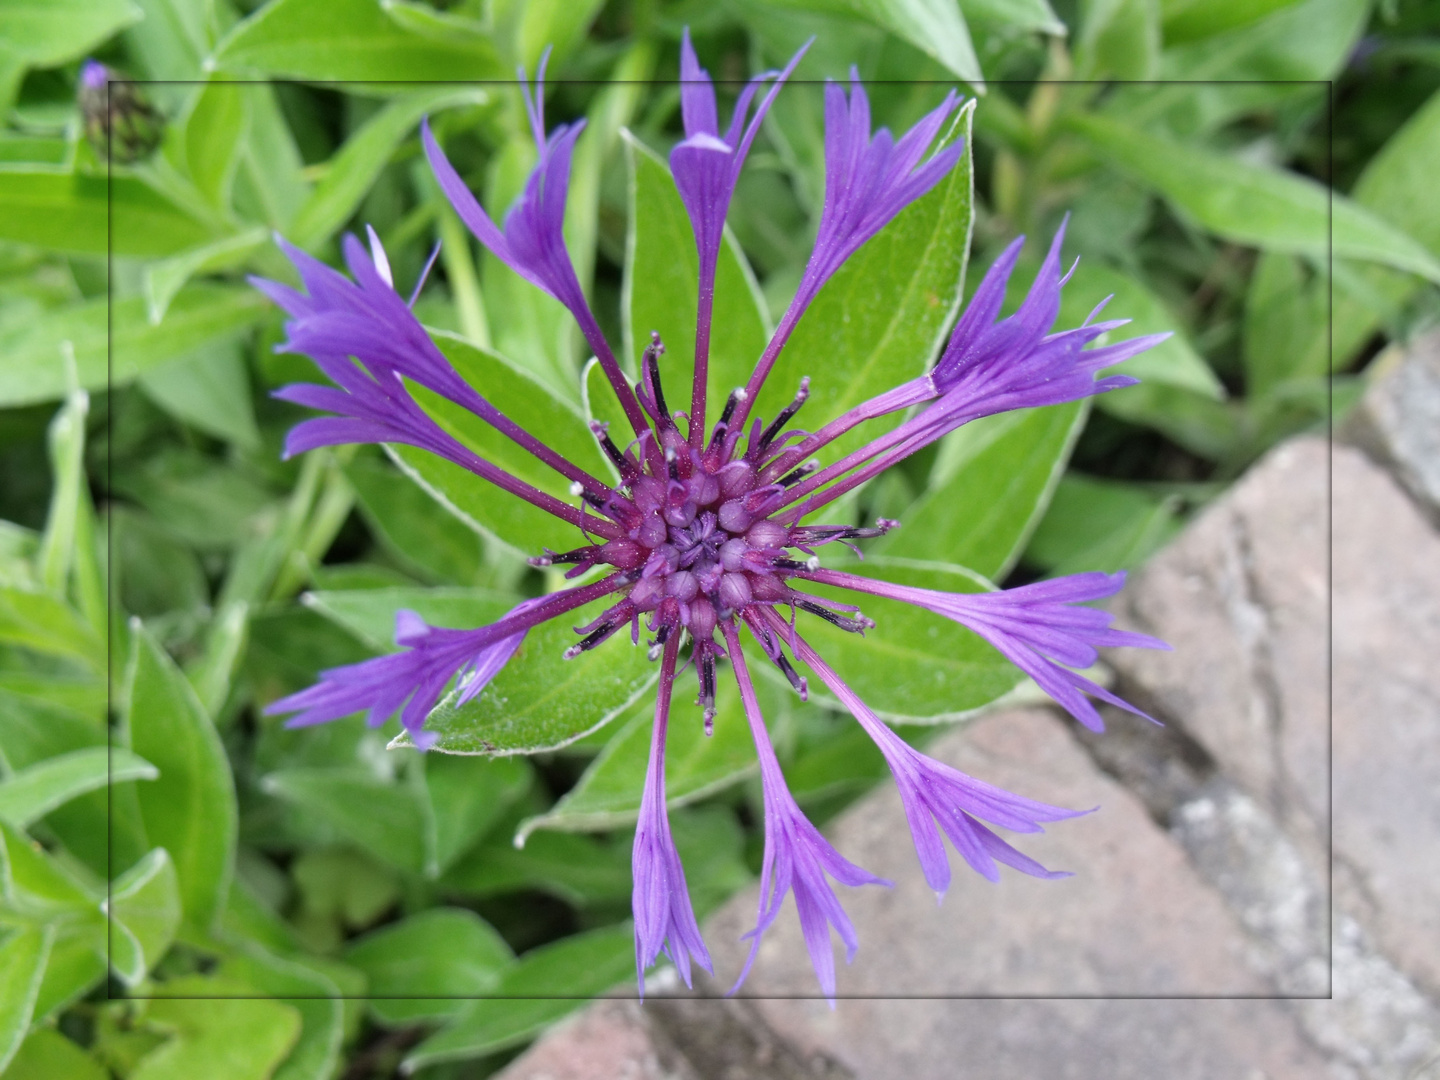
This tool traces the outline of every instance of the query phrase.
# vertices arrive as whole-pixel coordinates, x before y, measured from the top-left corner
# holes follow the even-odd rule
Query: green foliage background
[[[289,732],[259,710],[327,668],[386,652],[398,607],[445,625],[475,625],[553,584],[519,557],[567,541],[539,516],[417,454],[349,448],[280,461],[283,433],[302,415],[267,392],[311,375],[307,361],[273,353],[281,322],[243,275],[288,276],[271,230],[333,262],[342,230],[374,225],[407,289],[438,235],[443,254],[416,309],[462,374],[572,457],[596,455],[584,421],[607,410],[563,311],[478,250],[440,196],[420,157],[415,126],[428,113],[457,165],[496,213],[517,193],[535,156],[511,73],[552,45],[550,123],[584,116],[565,231],[597,313],[630,362],[651,328],[662,329],[681,380],[693,329],[695,254],[663,160],[678,131],[677,40],[687,24],[711,73],[736,81],[817,39],[768,121],[734,201],[720,274],[714,400],[740,381],[800,277],[824,189],[818,80],[860,68],[881,123],[904,128],[956,83],[978,96],[966,162],[827,286],[786,352],[770,395],[814,375],[816,417],[926,367],[977,272],[1019,231],[1044,241],[1070,212],[1067,252],[1082,255],[1060,321],[1074,325],[1106,295],[1137,332],[1178,331],[1128,368],[1146,382],[1095,401],[974,423],[869,487],[840,513],[903,519],[866,564],[878,576],[954,589],[1140,563],[1269,445],[1346,407],[1376,356],[1436,321],[1440,262],[1440,21],[1431,5],[1343,0],[730,0],[670,4],[647,0],[269,0],[0,0],[0,976],[0,1074],[7,1078],[315,1080],[388,1076],[484,1077],[580,1000],[633,978],[628,847],[643,775],[652,666],[621,646],[561,667],[568,627],[533,635],[511,668],[470,707],[436,713],[447,754],[400,751],[356,720]],[[967,632],[877,602],[869,640],[817,631],[831,660],[917,743],[1016,686],[1016,673]],[[758,788],[737,702],[722,692],[715,737],[674,724],[669,779],[675,835],[702,915],[749,881],[759,864]],[[821,822],[882,776],[880,756],[847,718],[767,683],[764,702],[794,793]],[[165,121],[153,156],[109,165],[85,137],[74,94],[79,62],[91,54],[138,81]],[[436,400],[426,402],[443,424],[524,475],[531,468]],[[1027,286],[1041,250],[1033,240],[1016,281]]]

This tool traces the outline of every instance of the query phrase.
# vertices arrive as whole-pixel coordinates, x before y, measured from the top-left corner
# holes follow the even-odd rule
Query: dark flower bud
[[[87,138],[98,156],[122,164],[128,164],[150,156],[163,138],[164,117],[149,101],[137,83],[119,80],[118,74],[97,61],[87,60],[81,69],[77,95]]]

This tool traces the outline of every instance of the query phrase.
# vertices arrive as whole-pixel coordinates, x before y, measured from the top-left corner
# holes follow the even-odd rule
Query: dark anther
[[[780,412],[772,423],[763,433],[755,446],[751,448],[748,455],[757,460],[790,420],[800,409],[808,398],[809,376],[801,378],[799,390],[793,401]]]
[[[626,480],[630,480],[636,477],[639,471],[635,464],[627,458],[608,435],[608,424],[598,421],[591,421],[590,429],[597,439],[603,451]]]
[[[656,410],[655,421],[663,427],[674,427],[673,419],[670,415],[664,396],[659,373],[658,358],[666,351],[658,333],[652,331],[651,344],[645,349],[642,359],[642,366],[649,393]]]
[[[606,620],[574,646],[566,649],[563,655],[565,659],[572,659],[584,652],[593,649],[611,635],[621,623],[611,620]]]
[[[819,466],[818,460],[813,459],[798,467],[781,478],[777,483],[782,487],[788,487],[814,472]]]
[[[546,548],[543,555],[530,558],[526,561],[532,566],[545,567],[560,564],[593,563],[599,555],[601,548],[597,545],[589,545],[566,552],[558,553]]]
[[[777,649],[776,654],[771,658],[803,700],[808,700],[808,684],[805,678],[798,674],[782,651]]]
[[[699,675],[700,692],[696,703],[704,707],[704,733],[708,737],[713,734],[714,717],[716,712],[715,705],[716,683],[715,656],[707,649],[701,659]]]
[[[797,528],[792,535],[793,543],[798,546],[816,545],[834,541],[877,538],[900,525],[897,520],[880,518],[875,527],[827,526],[810,526]]]
[[[794,602],[797,608],[819,617],[842,630],[863,635],[865,630],[874,627],[874,621],[862,616],[849,617],[830,610],[811,600],[797,598]]]
[[[679,470],[678,455],[674,449],[667,449],[665,456],[669,478],[673,481],[679,482],[681,478]]]
[[[799,561],[786,558],[773,560],[772,566],[780,570],[803,571],[813,571],[819,568],[819,558],[813,557],[804,561]]]

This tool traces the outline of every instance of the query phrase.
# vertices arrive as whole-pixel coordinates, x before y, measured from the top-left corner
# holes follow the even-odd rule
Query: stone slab
[[[1044,881],[1005,869],[998,884],[976,875],[953,853],[954,879],[943,904],[938,904],[921,875],[898,794],[885,783],[838,819],[828,836],[842,854],[896,887],[840,888],[841,899],[859,933],[860,949],[852,966],[839,965],[837,988],[840,995],[994,995],[1250,994],[1267,990],[1246,964],[1243,934],[1217,894],[1194,873],[1180,848],[1154,823],[1139,800],[1099,771],[1065,728],[1072,722],[1042,708],[993,713],[936,741],[930,753],[961,771],[1020,794],[1074,809],[1100,808],[1092,815],[1053,824],[1044,835],[1020,836],[1015,845],[1050,868],[1075,872],[1069,879]],[[767,935],[743,995],[818,993],[790,900],[785,913]],[[706,935],[723,989],[742,967],[746,947],[738,938],[755,923],[757,894],[754,888],[729,902],[708,924]]]
[[[1343,440],[1354,443],[1389,470],[1432,519],[1440,523],[1440,331],[1423,336],[1404,350],[1389,350],[1365,371],[1370,384],[1359,404],[1346,420],[1341,433]]]

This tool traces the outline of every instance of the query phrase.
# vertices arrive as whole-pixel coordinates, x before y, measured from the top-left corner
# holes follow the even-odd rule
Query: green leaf
[[[332,1080],[338,1067],[345,1030],[346,1002],[340,999],[342,991],[336,980],[345,969],[336,962],[324,963],[324,969],[272,955],[249,941],[241,941],[229,951],[217,972],[222,979],[234,979],[247,989],[253,987],[295,1010],[301,1018],[301,1032],[293,1048],[269,1080]],[[344,993],[361,993],[365,989],[361,978],[359,986],[345,987]]]
[[[99,672],[105,669],[105,645],[85,620],[66,604],[50,595],[11,588],[0,588],[0,642],[20,646],[47,654],[74,658],[83,661]]]
[[[160,778],[137,789],[137,799],[146,834],[153,845],[164,847],[173,860],[184,904],[186,925],[203,934],[213,924],[223,906],[233,866],[237,827],[236,795],[225,750],[211,722],[183,674],[143,627],[132,623],[132,650],[127,673],[125,728],[130,748],[160,769]]]
[[[211,240],[210,230],[141,179],[123,175],[113,177],[108,186],[104,176],[79,175],[68,170],[42,166],[0,169],[0,239],[35,245],[66,253],[85,255],[112,253],[116,255],[147,257],[165,256]]]
[[[453,867],[440,881],[443,888],[469,897],[480,898],[524,891],[543,891],[575,906],[610,903],[629,897],[633,888],[628,847],[608,846],[595,839],[574,833],[543,831],[531,835],[522,851],[506,836],[493,836]]]
[[[1160,0],[1081,0],[1081,30],[1076,43],[1076,66],[1079,77],[1094,78],[1107,75],[1126,79],[1141,80],[1153,78],[1158,66],[1161,43]]]
[[[468,909],[436,908],[417,914],[362,937],[346,947],[345,960],[366,974],[370,1009],[381,1023],[393,1026],[450,1017],[465,1006],[464,998],[489,994],[497,988],[504,973],[515,964],[514,953],[492,926]]]
[[[177,419],[244,449],[259,449],[260,436],[254,413],[248,372],[239,344],[228,339],[208,343],[186,358],[150,370],[140,375],[139,382],[148,397]]]
[[[65,1008],[88,993],[103,980],[107,972],[105,931],[103,921],[98,919],[93,925],[67,928],[62,924],[58,930],[36,1001],[33,1023],[42,1023],[52,1019]]]
[[[1298,0],[1162,0],[1164,38],[1168,44],[1177,44],[1209,36],[1253,23],[1278,10],[1294,5]]]
[[[983,78],[967,25],[957,0],[779,0],[773,6],[849,16],[861,19],[889,32],[919,49],[983,92]]]
[[[546,47],[553,47],[551,62],[557,69],[585,37],[590,26],[603,5],[603,0],[528,0],[513,6],[514,15],[518,17],[513,37],[513,52],[517,62],[534,71]]]
[[[473,1058],[522,1043],[544,1027],[580,1007],[586,999],[604,992],[633,973],[634,952],[633,933],[629,923],[568,937],[525,954],[501,981],[495,1000],[470,1001],[449,1023],[411,1052],[401,1065],[407,1072],[443,1062]]]
[[[1111,572],[1136,566],[1175,535],[1180,527],[1174,499],[1154,495],[1135,485],[1106,481],[1071,473],[1062,478],[1049,507],[1026,548],[1025,561],[1055,576],[1096,570]]]
[[[869,548],[877,555],[927,559],[939,554],[945,561],[967,567],[989,578],[1001,580],[1017,560],[1032,529],[1039,520],[1084,425],[1087,410],[1083,402],[1004,413],[970,422],[942,440],[928,488],[900,516],[902,527]]]
[[[1265,253],[1257,260],[1246,297],[1243,330],[1243,351],[1247,394],[1261,398],[1292,377],[1300,375],[1324,376],[1330,361],[1323,348],[1304,348],[1306,342],[1318,347],[1328,336],[1328,281],[1309,272],[1302,261],[1286,254]]]
[[[325,173],[297,214],[288,231],[291,241],[304,248],[312,248],[335,233],[354,213],[403,139],[410,134],[422,116],[456,106],[485,104],[489,99],[488,91],[475,87],[440,87],[409,93],[390,102],[353,134],[327,164]]]
[[[81,794],[102,788],[111,783],[139,780],[154,780],[159,773],[150,763],[119,747],[93,747],[72,751],[29,766],[0,782],[0,816],[21,828],[25,828]]]
[[[595,831],[624,827],[637,819],[648,765],[654,708],[647,700],[632,708],[633,715],[610,739],[573,788],[562,797],[550,811],[522,822],[516,837],[523,843],[534,830]],[[713,736],[705,737],[703,725],[690,716],[672,722],[666,738],[666,804],[673,809],[695,801],[744,779],[757,768],[754,748],[737,691],[727,679],[719,684]],[[762,684],[758,690],[766,695],[771,688]]]
[[[428,755],[425,760],[425,790],[429,805],[428,829],[433,830],[434,863],[441,873],[449,868],[498,822],[504,812],[530,790],[534,781],[533,769],[527,760],[517,756],[478,760],[444,755]]]
[[[390,463],[361,457],[345,466],[345,476],[354,487],[362,516],[383,548],[403,567],[428,581],[471,583],[482,577],[485,558],[485,544],[476,528],[440,508],[427,492],[394,468]],[[393,636],[393,623],[380,640],[388,644]],[[498,501],[511,499],[508,494],[496,492],[491,496]],[[475,484],[488,489],[484,482],[472,477]]]
[[[0,8],[0,37],[4,50],[34,67],[51,67],[83,55],[141,16],[140,10],[126,0],[7,0]]]
[[[198,976],[188,976],[159,983],[145,1013],[146,1026],[171,1035],[167,1041],[141,1059],[129,1075],[129,1080],[193,1080],[197,1077],[224,1077],[228,1080],[268,1080],[298,1040],[301,1024],[299,1013],[291,1006],[263,999],[238,999],[218,995],[249,990],[225,985],[220,980]]]
[[[111,964],[123,982],[132,988],[141,983],[173,942],[182,918],[182,908],[178,881],[173,863],[164,848],[156,848],[112,883],[108,899],[104,905],[111,921]]]
[[[203,654],[185,671],[207,713],[213,716],[218,714],[228,697],[248,640],[249,606],[245,601],[234,601],[224,605],[212,622],[206,636]]]
[[[654,330],[659,332],[668,350],[661,364],[670,407],[688,411],[693,379],[698,285],[698,257],[690,220],[665,163],[627,132],[626,153],[630,171],[630,212],[627,236],[622,304],[627,370],[638,371],[640,357]],[[707,413],[716,416],[732,389],[745,385],[772,332],[755,276],[733,236],[726,230],[717,267],[707,390]],[[614,396],[608,385],[598,391]]]
[[[268,794],[294,804],[302,813],[311,814],[333,827],[342,836],[389,865],[415,874],[427,869],[424,836],[424,810],[413,788],[402,783],[387,782],[361,767],[288,768],[263,776],[260,787]]]
[[[0,820],[0,891],[4,899],[4,908],[40,919],[97,924],[99,920],[94,897],[57,860],[31,839],[4,820]]]
[[[146,267],[144,281],[148,320],[153,325],[161,324],[176,294],[195,275],[238,267],[269,238],[264,228],[257,226],[155,262]]]
[[[1061,293],[1060,326],[1079,326],[1092,310],[1108,296],[1113,296],[1101,317],[1130,319],[1129,324],[1110,334],[1106,341],[1111,343],[1138,336],[1168,331],[1173,336],[1112,370],[1141,379],[1145,382],[1180,387],[1219,401],[1226,397],[1223,385],[1180,328],[1179,320],[1167,309],[1164,303],[1139,281],[1096,260],[1082,260]],[[1096,407],[1105,410],[1114,396],[1121,391],[1096,396]]]
[[[428,716],[424,727],[438,737],[433,749],[444,753],[502,755],[558,749],[607,724],[647,691],[659,675],[642,648],[627,648],[619,640],[566,661],[561,654],[578,639],[572,627],[591,621],[611,600],[601,600],[561,618],[554,619],[531,630],[511,660],[487,687],[465,704],[456,703],[460,692],[452,690]],[[413,745],[403,732],[390,746]]]
[[[129,53],[140,61],[143,73],[151,79],[182,80],[199,80],[205,77],[202,63],[212,44],[211,7],[195,0],[136,0],[137,6],[145,13],[140,22],[129,29],[125,36]]]
[[[506,416],[570,462],[597,461],[596,445],[577,409],[550,396],[528,372],[512,366],[506,359],[442,331],[432,331],[432,336],[454,369]],[[577,530],[542,510],[495,488],[459,466],[412,447],[398,447],[393,451],[405,468],[482,533],[526,554],[534,553],[539,543],[562,551],[574,546]],[[418,402],[443,428],[478,455],[520,479],[562,500],[573,501],[567,480],[472,413],[415,384],[407,383]]]
[[[236,178],[236,210],[243,218],[263,221],[275,229],[286,229],[310,194],[310,186],[302,174],[303,162],[289,125],[279,105],[275,86],[251,85],[251,119],[249,137],[243,148],[240,168]]]
[[[62,599],[66,594],[72,559],[76,553],[76,536],[84,471],[85,420],[88,412],[88,396],[83,390],[73,389],[67,396],[65,403],[52,421],[47,434],[54,484],[38,562],[40,577],[46,590]]]
[[[970,22],[992,32],[1005,34],[1040,33],[1063,36],[1067,33],[1066,25],[1057,16],[1047,0],[965,0],[962,9]]]
[[[899,601],[818,586],[813,590],[823,597],[844,602],[863,601],[863,612],[878,624],[862,638],[820,622],[806,631],[805,637],[876,713],[893,721],[929,723],[959,717],[989,703],[1015,687],[1023,675],[980,637],[947,618]],[[961,566],[886,557],[871,557],[851,570],[879,580],[950,592],[982,592],[989,584]],[[820,696],[818,679],[810,678],[812,696]],[[767,677],[772,677],[768,664],[757,669]]]
[[[971,135],[974,101],[961,109],[956,137],[965,137],[966,151],[947,178],[902,213],[849,260],[826,285],[800,321],[760,393],[752,415],[771,418],[790,402],[802,375],[814,377],[803,415],[817,426],[905,380],[922,374],[943,343],[960,300],[973,220]],[[834,461],[900,423],[899,413],[861,426],[827,447],[827,460]]]
[[[1356,203],[1302,176],[1246,162],[1232,156],[1153,135],[1100,115],[1072,113],[1067,122],[1113,165],[1158,190],[1179,212],[1226,239],[1270,250],[1302,255],[1324,261],[1334,256],[1380,263],[1440,282],[1440,262],[1423,246]]]
[[[91,1056],[75,1043],[57,1031],[49,1028],[38,1028],[28,1035],[11,1062],[7,1077],[11,1080],[110,1080],[110,1074]]]
[[[188,172],[200,194],[215,209],[225,211],[230,205],[232,188],[243,145],[248,136],[251,102],[254,96],[246,86],[213,78],[199,93],[187,116],[183,119],[185,160]]]
[[[482,37],[453,35],[445,40],[407,30],[386,14],[378,0],[275,0],[236,26],[217,47],[213,60],[217,70],[255,70],[271,75],[317,80],[461,82],[487,78],[506,78],[492,44]]]
[[[148,370],[186,356],[210,341],[235,335],[268,314],[269,304],[254,288],[195,283],[183,288],[175,297],[162,324],[149,323],[144,297],[127,297],[108,306],[104,298],[83,301],[47,312],[39,321],[0,332],[0,349],[7,359],[0,371],[0,406],[16,406],[60,398],[68,391],[63,358],[73,349],[81,387],[90,390],[122,385]]]
[[[55,928],[51,926],[29,926],[16,931],[0,943],[0,1071],[4,1071],[18,1051],[27,1033],[35,1007],[46,965],[55,937]]]

